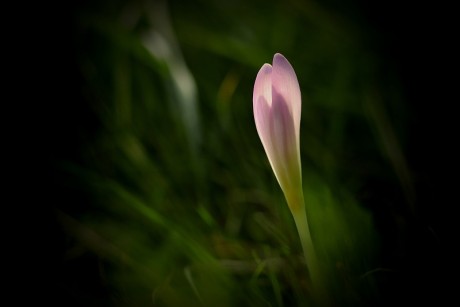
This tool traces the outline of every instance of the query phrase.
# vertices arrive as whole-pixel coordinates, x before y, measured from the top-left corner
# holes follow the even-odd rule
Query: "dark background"
[[[428,303],[442,306],[452,294],[450,276],[454,266],[452,250],[454,246],[451,217],[457,202],[454,197],[456,172],[454,168],[454,112],[456,100],[454,82],[456,55],[454,51],[453,9],[442,5],[404,4],[394,1],[372,6],[363,1],[315,1],[321,10],[351,25],[359,43],[347,45],[371,55],[372,81],[364,73],[358,77],[360,84],[368,82],[371,94],[376,88],[410,172],[413,192],[406,192],[379,145],[366,145],[372,137],[362,131],[362,125],[358,123],[345,131],[345,140],[353,140],[345,156],[351,159],[338,159],[336,180],[351,190],[361,207],[370,212],[379,241],[374,260],[377,268],[384,268],[376,280],[379,295],[360,302],[364,305],[389,306]],[[126,295],[99,270],[117,270],[102,256],[90,250],[69,261],[69,253],[74,239],[58,216],[62,211],[80,221],[105,211],[94,205],[101,200],[92,189],[86,186],[83,179],[67,169],[95,169],[104,176],[113,176],[124,185],[127,174],[111,173],[104,165],[99,169],[88,159],[87,148],[96,148],[101,141],[98,135],[107,128],[99,108],[92,107],[97,99],[104,106],[103,94],[112,86],[88,82],[81,69],[82,59],[103,57],[107,43],[97,50],[97,34],[89,46],[86,34],[91,32],[85,16],[110,20],[116,26],[122,2],[92,1],[61,4],[51,3],[39,7],[32,26],[33,52],[27,52],[31,64],[25,72],[35,99],[24,116],[32,123],[25,146],[29,156],[34,156],[29,169],[34,170],[22,181],[22,194],[32,194],[35,203],[23,219],[27,235],[19,243],[27,252],[22,263],[26,270],[19,278],[19,287],[23,293],[33,293],[34,300],[62,306],[132,306]],[[255,52],[251,61],[238,61],[208,50],[203,56],[184,37],[188,29],[178,21],[185,14],[202,14],[203,27],[207,27],[206,17],[215,15],[213,9],[221,5],[216,1],[199,1],[196,11],[182,1],[171,1],[169,7],[185,60],[193,73],[199,69],[196,79],[214,67],[236,66],[249,80],[256,75],[258,68],[247,63],[260,58],[260,65],[270,61],[274,52],[283,52],[283,46],[274,45],[259,54]],[[242,2],[229,7],[228,15],[241,10],[264,24],[270,22],[267,12],[277,5],[270,3],[264,9],[261,3],[247,5]],[[309,49],[296,49],[295,44],[285,54],[297,72],[303,94],[307,83],[299,63],[311,63],[302,57]],[[223,20],[227,25],[210,29],[222,37],[231,32],[232,23],[238,24],[240,18],[236,15]],[[310,3],[289,1],[281,6],[285,15],[300,8],[311,9]],[[252,84],[246,84],[240,94],[251,104]],[[200,109],[203,118],[214,115],[214,109],[204,103]],[[217,221],[222,221],[223,209],[210,212]],[[352,67],[361,64],[358,53],[349,61]],[[242,177],[246,174],[236,167],[227,169]],[[215,163],[227,163],[211,157],[210,173]],[[351,184],[344,179],[355,169]],[[227,195],[216,191],[215,187],[208,190],[209,194]],[[317,26],[320,30],[329,26],[327,20]],[[182,133],[176,132],[170,138],[183,138]],[[325,15],[305,15],[321,20]],[[251,127],[252,122],[248,121],[235,129],[246,126]],[[153,150],[151,159],[161,161]],[[190,204],[197,196],[190,191]],[[209,61],[209,66],[203,66],[197,61]],[[198,91],[206,92],[198,80]],[[304,165],[317,165],[307,159]],[[231,130],[230,134],[239,134],[239,130]],[[321,37],[323,32],[309,34]],[[229,151],[223,161],[232,157]],[[217,222],[216,229],[225,227]],[[297,17],[300,22],[309,17]],[[243,115],[242,121],[252,118]],[[176,186],[174,178],[169,185]],[[284,305],[289,306],[290,302],[287,298]],[[260,146],[253,151],[263,151]]]

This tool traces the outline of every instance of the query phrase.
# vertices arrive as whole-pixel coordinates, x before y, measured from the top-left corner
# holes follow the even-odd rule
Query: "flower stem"
[[[287,200],[293,216],[299,236],[303,251],[312,286],[314,292],[314,296],[322,301],[325,296],[325,291],[317,256],[311,236],[304,201],[303,193],[301,190],[297,197],[289,197]]]

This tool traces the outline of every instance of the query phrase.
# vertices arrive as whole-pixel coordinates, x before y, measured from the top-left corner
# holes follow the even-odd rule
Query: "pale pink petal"
[[[295,182],[300,182],[301,178],[298,150],[298,140],[296,137],[296,133],[294,124],[288,102],[273,88],[272,99],[273,97],[270,130],[272,145],[272,156],[275,173],[282,188],[285,192],[286,187],[295,185]]]
[[[264,64],[259,71],[256,78],[254,86],[253,95],[253,99],[254,107],[260,96],[263,96],[267,102],[271,107],[272,93],[272,66],[269,64]]]
[[[272,142],[270,140],[269,129],[269,121],[270,115],[269,115],[272,102],[272,91],[271,80],[272,66],[268,64],[264,64],[257,74],[256,80],[254,85],[253,98],[253,110],[257,131],[266,151],[267,151],[267,144]]]
[[[301,96],[299,84],[294,70],[291,65],[288,61],[283,55],[276,53],[273,60],[272,83],[272,88],[278,92],[280,96],[284,98],[288,105],[293,119],[297,139],[299,136],[301,113]]]
[[[264,64],[257,75],[254,87],[253,98],[253,106],[254,116],[258,133],[270,163],[277,179],[281,187],[286,195],[290,195],[292,190],[301,190],[301,175],[299,141],[301,102],[299,85],[294,70],[287,60],[280,54],[275,54],[272,66],[268,64]]]

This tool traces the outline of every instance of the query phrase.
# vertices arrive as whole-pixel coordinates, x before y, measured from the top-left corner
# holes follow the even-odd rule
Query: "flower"
[[[255,80],[253,96],[253,110],[257,131],[267,155],[268,159],[291,210],[295,210],[303,205],[302,181],[299,137],[301,113],[301,96],[299,84],[293,68],[286,58],[279,53],[275,53],[273,60],[273,66],[269,64],[264,64],[259,71]]]

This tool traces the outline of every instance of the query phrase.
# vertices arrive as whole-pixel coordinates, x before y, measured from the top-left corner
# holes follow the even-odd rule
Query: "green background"
[[[453,159],[449,146],[453,143],[451,81],[447,76],[451,63],[450,30],[443,8],[389,3],[374,6],[358,1],[86,1],[49,6],[53,13],[43,13],[35,48],[39,67],[33,75],[46,99],[34,106],[37,123],[32,141],[40,169],[34,174],[39,198],[47,204],[33,209],[39,212],[39,241],[34,240],[34,229],[26,245],[39,250],[25,260],[40,271],[22,278],[36,285],[36,300],[66,306],[317,306],[293,221],[257,135],[252,112],[252,93],[255,76],[263,63],[270,63],[276,51],[282,53],[295,68],[302,94],[301,151],[304,191],[308,215],[332,306],[381,306],[412,305],[422,302],[441,303],[449,294],[447,279],[450,268],[449,214],[453,180],[448,179]],[[40,80],[43,73],[51,78]]]

